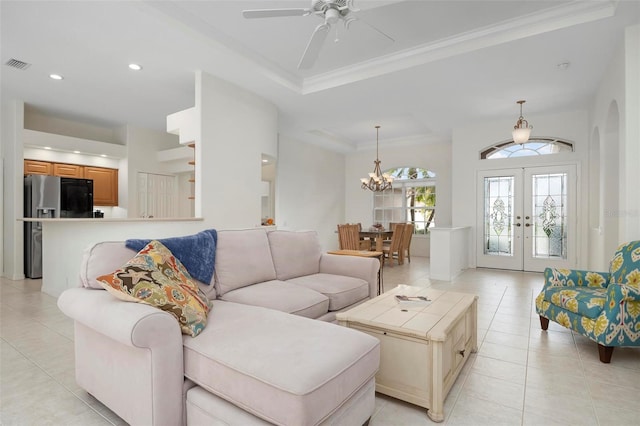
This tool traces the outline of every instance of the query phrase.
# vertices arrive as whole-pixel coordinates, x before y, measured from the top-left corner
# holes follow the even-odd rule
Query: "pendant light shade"
[[[523,118],[522,111],[522,105],[527,101],[523,100],[516,101],[520,106],[520,115],[516,124],[512,132],[513,139],[515,143],[522,144],[528,141],[533,127],[529,125],[528,121]]]

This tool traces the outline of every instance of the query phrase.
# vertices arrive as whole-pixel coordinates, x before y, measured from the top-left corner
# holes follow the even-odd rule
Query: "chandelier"
[[[523,100],[516,101],[520,106],[520,115],[512,133],[513,139],[515,143],[522,144],[528,141],[533,127],[529,125],[528,121],[523,118],[522,113],[522,105],[527,101]]]
[[[376,157],[374,171],[370,173],[368,178],[361,178],[361,189],[368,189],[375,192],[380,192],[392,188],[393,177],[386,173],[382,174],[380,167],[380,161],[378,157],[378,138],[380,125],[376,125]]]

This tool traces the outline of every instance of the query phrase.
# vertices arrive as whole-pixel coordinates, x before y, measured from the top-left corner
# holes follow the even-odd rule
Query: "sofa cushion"
[[[99,289],[103,289],[102,284],[96,280],[96,277],[110,273],[119,268],[136,255],[136,251],[126,247],[124,242],[102,242],[89,245],[84,251],[80,269],[80,281],[83,287],[87,287]]]
[[[103,285],[95,279],[96,277],[110,273],[119,268],[136,255],[136,251],[127,248],[123,240],[118,242],[102,242],[89,245],[84,251],[81,263],[79,278],[82,286],[104,290]],[[205,284],[194,278],[193,281],[196,282],[201,291],[211,300],[216,299],[216,293],[215,286]]]
[[[215,267],[216,290],[220,296],[232,290],[257,283],[276,279],[276,275],[266,232],[262,227],[248,230],[224,230],[218,232],[218,236]]]
[[[215,259],[217,236],[217,231],[214,229],[208,229],[193,235],[156,239],[171,251],[176,258],[180,260],[192,277],[207,285],[212,284],[213,278]],[[127,239],[124,244],[129,248],[138,251],[145,247],[152,240],[148,239]]]
[[[249,412],[274,424],[287,425],[315,425],[328,417],[375,375],[379,364],[379,343],[377,339],[352,329],[259,307],[219,301],[211,312],[210,325],[196,338],[183,337],[185,376],[202,387]]]
[[[207,315],[209,311],[209,301],[199,289],[179,260],[163,245],[157,241],[152,241],[142,249],[139,253],[120,268],[111,273],[96,278],[110,294],[123,301],[148,304],[169,313],[176,318],[183,334],[197,336],[207,324]]]
[[[320,293],[307,288],[290,283],[281,281],[274,280],[269,282],[260,283],[238,289],[225,293],[221,298],[222,300],[273,309],[284,312],[314,319],[323,315],[328,311],[330,302],[328,298]]]
[[[316,231],[295,232],[291,231],[270,231],[268,235],[269,242],[277,279],[283,281],[293,278],[318,273],[320,269],[321,248]]]
[[[311,289],[320,293],[329,298],[329,311],[337,311],[365,299],[369,298],[369,285],[367,281],[358,278],[322,273],[318,273],[288,280],[287,282]]]
[[[590,287],[575,286],[573,287],[550,287],[544,290],[546,300],[559,307],[588,318],[597,319],[604,308],[607,298],[607,289]]]

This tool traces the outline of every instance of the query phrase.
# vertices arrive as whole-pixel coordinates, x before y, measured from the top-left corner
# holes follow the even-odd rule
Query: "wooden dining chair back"
[[[339,224],[338,227],[339,244],[341,250],[368,250],[371,244],[369,240],[360,240],[359,233],[359,228],[358,224]]]
[[[398,260],[398,265],[402,264],[401,258],[399,255],[401,251],[402,247],[402,236],[406,227],[396,225],[393,231],[390,242],[383,245],[383,251],[385,262],[390,261],[392,267],[393,265],[394,254],[396,255]]]
[[[400,255],[403,258],[401,259],[403,262],[405,255],[410,264],[410,248],[411,242],[415,227],[412,223],[406,223],[403,233],[402,240]]]

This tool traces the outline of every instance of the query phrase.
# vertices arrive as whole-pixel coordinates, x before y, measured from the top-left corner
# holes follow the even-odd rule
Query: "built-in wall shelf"
[[[188,109],[171,114],[167,116],[167,132],[179,136],[179,144],[186,145],[195,142],[196,129],[200,127],[196,125],[196,118],[195,107],[193,107]]]

